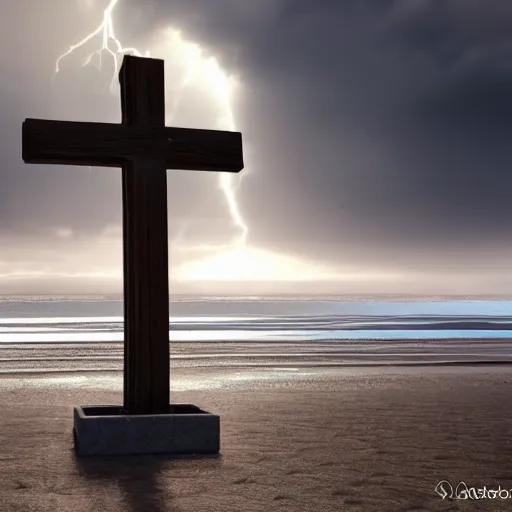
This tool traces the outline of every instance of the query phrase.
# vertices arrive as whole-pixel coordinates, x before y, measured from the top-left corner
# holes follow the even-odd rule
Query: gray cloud
[[[157,1],[121,0],[116,15],[119,36],[127,45],[150,45],[165,26],[174,25],[219,58],[223,66],[242,78],[235,114],[246,143],[247,174],[237,194],[250,228],[249,243],[340,265],[359,264],[369,269],[399,269],[412,272],[460,272],[503,271],[512,253],[507,228],[512,215],[510,196],[512,154],[508,138],[512,130],[512,35],[512,5],[498,0],[354,0],[343,2],[328,0],[237,1],[233,0]],[[101,1],[95,11],[83,10],[69,2],[52,0],[53,9],[42,10],[34,0],[22,0],[9,6],[9,21],[0,36],[1,45],[12,49],[0,56],[5,78],[0,84],[0,233],[35,233],[67,226],[76,237],[94,237],[120,218],[120,174],[117,170],[31,167],[21,163],[20,125],[23,117],[46,117],[82,120],[119,120],[118,99],[94,91],[109,80],[93,67],[79,69],[79,59],[68,58],[52,87],[50,80],[54,58],[99,21]],[[199,173],[172,173],[169,178],[171,231],[175,234],[186,225],[185,236],[217,243],[235,234],[215,177]],[[189,91],[183,118],[200,128],[215,122],[215,105]],[[167,73],[172,73],[172,62],[167,62]]]

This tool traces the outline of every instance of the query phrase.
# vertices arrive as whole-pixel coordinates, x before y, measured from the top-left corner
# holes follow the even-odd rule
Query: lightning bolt
[[[100,25],[78,42],[70,46],[68,50],[59,56],[56,60],[53,79],[59,74],[61,61],[69,56],[95,38],[101,36],[101,47],[89,54],[82,63],[82,68],[92,63],[95,56],[99,61],[99,70],[102,66],[104,54],[109,55],[114,65],[113,73],[109,88],[111,93],[115,94],[118,86],[117,78],[123,56],[128,54],[138,56],[150,56],[149,50],[143,54],[135,48],[123,47],[115,33],[113,18],[113,12],[120,0],[111,0],[103,12],[103,19]],[[235,123],[229,95],[229,88],[226,83],[226,77],[218,65],[216,59],[212,58],[207,60],[208,76],[224,113],[220,121],[229,131],[236,131]],[[248,227],[242,215],[237,201],[233,176],[227,173],[219,173],[219,187],[224,196],[232,222],[240,230],[240,235],[235,242],[238,247],[245,247],[248,231]],[[202,57],[200,48],[196,45],[191,44],[186,47],[190,53],[187,57],[187,68],[178,93],[174,96],[170,111],[171,121],[174,116],[179,105],[182,91],[188,86],[197,75]]]

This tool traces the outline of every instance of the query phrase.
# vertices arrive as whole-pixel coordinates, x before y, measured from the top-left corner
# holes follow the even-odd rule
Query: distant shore
[[[507,301],[512,300],[512,295],[506,294],[484,294],[480,295],[462,294],[407,294],[403,293],[373,294],[368,293],[358,294],[349,293],[345,294],[339,293],[326,294],[309,292],[304,294],[297,293],[279,294],[264,293],[260,295],[245,294],[239,293],[226,293],[222,294],[214,293],[203,294],[199,293],[170,293],[170,301],[195,300],[209,300],[213,301],[236,300],[250,301],[271,300],[310,301],[330,301],[334,300],[347,301],[410,301],[414,302],[419,301],[496,301],[502,300]],[[19,293],[15,294],[0,294],[0,300],[11,301],[26,300],[123,300],[123,293],[115,293],[55,294],[49,293]]]

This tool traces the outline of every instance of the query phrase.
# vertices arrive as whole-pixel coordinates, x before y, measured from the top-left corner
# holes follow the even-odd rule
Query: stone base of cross
[[[170,404],[169,345],[169,307],[167,199],[166,171],[170,169],[237,172],[244,168],[241,133],[165,127],[164,61],[125,55],[119,76],[121,88],[122,124],[88,123],[26,119],[23,125],[23,158],[26,163],[77,165],[122,168],[124,282],[124,406],[79,406],[74,411],[75,441],[78,453],[85,455],[152,453],[214,453],[219,451],[219,417],[205,412],[190,404]]]

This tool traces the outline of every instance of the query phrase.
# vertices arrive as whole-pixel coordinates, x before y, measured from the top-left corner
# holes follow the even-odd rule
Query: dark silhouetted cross
[[[122,167],[124,281],[124,411],[128,414],[164,413],[169,410],[170,399],[169,394],[169,300],[167,198],[166,169],[238,172],[244,168],[241,133],[165,127],[164,61],[125,55],[119,76],[121,86],[122,124],[114,124],[26,119],[23,124],[23,161],[29,163],[116,167]]]

